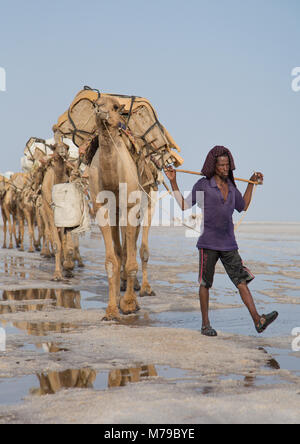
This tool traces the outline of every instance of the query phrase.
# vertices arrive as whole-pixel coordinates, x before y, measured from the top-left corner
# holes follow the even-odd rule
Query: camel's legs
[[[28,252],[31,253],[35,252],[34,247],[34,234],[33,219],[31,214],[29,210],[24,209],[24,215],[27,222],[29,238],[29,248]]]
[[[18,213],[19,229],[19,237],[20,251],[24,251],[24,219],[23,214]]]
[[[13,216],[13,222],[12,224],[10,212],[7,210],[5,210],[6,215],[8,222],[9,236],[10,238],[9,247],[7,248],[12,249],[13,247],[13,236],[14,234],[16,245],[17,246],[18,246],[18,242],[17,240],[15,226],[16,222],[15,220],[15,216]]]
[[[148,270],[147,270],[149,258],[149,233],[151,225],[153,215],[155,210],[155,206],[152,203],[150,199],[148,200],[147,215],[147,219],[142,231],[142,242],[140,250],[140,256],[142,264],[142,275],[143,273],[142,284],[140,295],[141,297],[146,296],[155,296],[155,292],[152,289],[148,280]]]
[[[72,235],[74,248],[74,260],[77,261],[78,265],[78,267],[84,267],[84,264],[82,258],[80,254],[79,245],[79,235],[77,234],[78,235],[74,234],[76,235]]]
[[[55,256],[55,274],[54,272],[53,280],[57,281],[61,281],[63,280],[62,269],[62,241],[60,237],[59,229],[55,226],[53,221],[52,231],[54,239],[53,240],[53,244]]]
[[[3,208],[0,210],[2,211],[3,225],[3,231],[4,237],[3,248],[7,249],[7,217]]]
[[[15,239],[17,248],[19,248],[21,245],[21,239],[22,235],[21,233],[20,214],[18,209],[15,211],[17,212],[12,214],[13,220],[13,232]],[[17,227],[18,229],[18,236],[17,233]]]
[[[45,209],[43,205],[42,204],[40,211],[41,217],[44,224],[44,240],[43,251],[42,249],[41,255],[42,255],[47,258],[51,258],[52,256],[50,249],[51,242],[53,246],[53,240],[51,236],[51,229],[50,225],[49,218],[47,218],[47,214]]]
[[[122,226],[122,255],[121,276],[121,291],[126,291],[127,285],[126,265],[127,259],[127,251],[126,232],[126,228]],[[134,290],[138,292],[141,288],[137,276],[136,275],[134,286]],[[139,235],[140,230],[140,226],[138,226],[136,232],[136,243],[137,243]]]
[[[105,245],[106,255],[106,260],[105,264],[108,278],[109,288],[109,301],[108,306],[106,312],[105,320],[121,319],[118,308],[118,300],[119,288],[116,287],[116,276],[118,275],[119,263],[114,250],[112,230],[110,226],[100,226]],[[117,285],[120,286],[120,283]]]
[[[126,291],[127,283],[127,279],[125,267],[126,267],[127,256],[127,252],[126,233],[126,229],[125,227],[121,227],[122,241],[121,264],[121,274],[120,279],[121,277],[120,283],[120,287],[121,291]]]
[[[137,303],[137,298],[134,290],[134,286],[138,268],[136,257],[137,252],[136,245],[136,234],[137,228],[129,225],[126,228],[126,234],[127,256],[126,267],[127,283],[127,287],[126,292],[124,296],[120,302],[120,308],[124,314],[130,314],[135,312],[139,310],[139,307]]]
[[[122,253],[122,248],[120,240],[120,232],[118,224],[116,225],[118,226],[112,226],[111,228],[113,241],[114,243],[114,249],[118,265],[115,275],[116,297],[117,303],[119,306],[120,302],[120,287],[121,275]]]
[[[39,208],[36,208],[35,213],[35,217],[37,225],[38,231],[38,239],[35,243],[35,247],[36,251],[40,251],[41,249],[41,241],[43,245],[43,248],[45,243],[44,240],[44,225],[40,212]]]
[[[68,277],[73,277],[72,271],[73,271],[75,265],[73,260],[74,256],[74,248],[72,236],[70,231],[62,229],[63,233],[62,234],[63,244],[62,242],[63,248],[63,254],[64,258],[63,267],[64,269],[67,273]]]

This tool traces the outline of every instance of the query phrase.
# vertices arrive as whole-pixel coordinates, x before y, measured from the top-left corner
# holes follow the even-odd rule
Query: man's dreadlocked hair
[[[202,174],[208,178],[209,179],[210,179],[214,176],[216,167],[217,159],[219,157],[223,156],[227,156],[229,159],[230,168],[229,177],[234,186],[236,187],[233,172],[236,169],[233,157],[229,149],[223,146],[215,146],[208,154],[206,160],[202,169]]]

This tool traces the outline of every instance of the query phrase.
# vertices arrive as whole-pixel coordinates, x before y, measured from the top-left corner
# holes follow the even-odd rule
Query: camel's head
[[[104,123],[115,128],[119,126],[120,118],[120,113],[122,112],[123,106],[120,106],[119,102],[115,98],[111,97],[101,97],[96,103],[95,107],[96,109],[96,115],[98,123]]]
[[[57,157],[58,156],[64,160],[67,160],[69,155],[69,146],[62,142],[59,142],[54,145],[54,153]]]

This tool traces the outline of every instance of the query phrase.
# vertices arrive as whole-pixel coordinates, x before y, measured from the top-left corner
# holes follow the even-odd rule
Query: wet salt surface
[[[261,313],[277,310],[280,315],[275,324],[269,327],[264,337],[288,337],[294,327],[300,326],[300,304],[296,303],[300,296],[299,268],[295,265],[291,266],[291,258],[300,257],[300,244],[298,236],[287,237],[283,233],[283,240],[279,241],[272,235],[264,237],[254,234],[250,236],[242,233],[240,237],[241,255],[246,262],[265,264],[250,287]],[[68,288],[57,288],[50,290],[45,288],[6,290],[0,291],[0,314],[57,309],[71,309],[82,310],[105,309],[107,305],[107,287],[104,271],[104,256],[100,246],[93,260],[85,260],[86,270],[76,270],[81,281],[72,288],[72,279],[68,284]],[[198,289],[197,280],[198,256],[195,246],[196,239],[185,239],[182,229],[175,229],[166,236],[166,229],[157,229],[152,231],[150,242],[152,255],[150,269],[159,279],[152,281],[153,287],[172,289],[183,297],[187,294],[192,293],[196,302]],[[226,333],[254,337],[258,337],[246,308],[241,308],[240,296],[222,271],[216,275],[214,289],[211,293],[211,301],[220,304],[233,304],[232,308],[219,308],[211,310],[211,324],[219,331]],[[113,376],[120,386],[158,378],[175,383],[199,382],[200,375],[195,375],[181,369],[154,365],[155,375],[149,376],[146,369],[141,377],[142,370],[137,369],[131,377],[129,369],[114,369],[97,373],[90,368],[86,376],[87,369],[69,371],[80,375],[78,384],[96,390],[105,390],[109,388],[110,372],[116,372]],[[47,342],[48,336],[55,332],[68,333],[82,327],[75,323],[33,322],[8,324],[0,320],[0,327],[5,328],[7,337],[27,334],[21,349],[37,353],[57,353],[63,360],[63,354],[68,352],[63,343],[52,345]],[[151,307],[159,300],[159,295],[153,303],[150,297],[142,299],[141,304],[149,307],[147,316],[141,315],[124,318],[121,323],[136,328],[154,326],[189,329],[199,331],[201,327],[201,318],[199,309],[184,311],[181,304],[179,310],[167,308],[161,312],[152,311]],[[44,263],[39,267],[39,257],[28,258],[22,256],[1,258],[0,276],[10,284],[19,286],[33,278],[37,270],[44,274],[52,269],[53,263]],[[47,391],[41,383],[41,375],[31,375],[10,379],[0,379],[0,404],[16,404],[30,394],[52,394],[39,392]],[[276,363],[274,370],[285,369],[300,377],[300,358],[294,354],[291,349],[266,348],[266,352],[271,355]],[[224,381],[235,381],[245,386],[254,388],[265,385],[285,383],[286,381],[277,375],[259,376],[229,374],[218,377]],[[66,388],[77,388],[68,383],[68,373],[63,372],[61,385],[59,390]],[[194,389],[206,393],[211,393],[214,389],[214,384]],[[82,247],[83,256],[88,259],[90,246]],[[41,342],[31,343],[30,337],[41,337]],[[47,375],[43,375],[43,384],[48,387]],[[284,301],[277,302],[279,292]],[[174,254],[174,244],[179,254]],[[168,302],[173,303],[171,293]],[[169,273],[168,266],[172,269]]]
[[[0,405],[13,405],[20,402],[29,395],[36,396],[52,395],[62,390],[75,389],[90,389],[98,391],[108,390],[142,382],[146,382],[163,380],[169,384],[190,384],[194,386],[194,390],[203,394],[210,394],[217,390],[217,382],[209,381],[205,383],[201,380],[201,375],[194,372],[168,366],[156,365],[142,365],[135,368],[125,368],[97,372],[90,368],[86,368],[78,370],[74,369],[66,370],[62,372],[53,372],[8,379],[0,379]],[[228,375],[220,375],[218,379],[221,381],[231,381],[240,383],[245,387],[254,389],[259,387],[287,383],[284,379],[278,375],[244,375],[230,374]],[[276,360],[272,359],[271,368],[280,369],[280,366]],[[275,352],[280,355],[283,351],[279,350]]]
[[[86,368],[78,370],[72,369],[61,372],[53,372],[8,379],[0,379],[0,404],[11,405],[16,404],[29,395],[39,396],[52,395],[62,390],[75,388],[80,389],[91,389],[100,391],[125,386],[132,383],[137,383],[161,378],[169,381],[172,383],[184,382],[194,380],[187,371],[166,366],[142,365],[140,367],[97,372],[90,368]]]

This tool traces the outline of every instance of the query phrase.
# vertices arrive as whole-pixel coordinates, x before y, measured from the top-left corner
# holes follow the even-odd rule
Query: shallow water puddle
[[[262,386],[278,384],[291,383],[280,377],[275,375],[268,375],[270,376],[262,375],[249,375],[247,376],[235,374],[231,374],[224,376],[220,376],[220,380],[234,381],[238,381],[243,382],[244,387],[250,388],[254,388]]]
[[[194,372],[164,365],[140,365],[142,366],[121,369],[105,370],[98,372],[91,368],[75,369],[70,369],[60,372],[49,372],[9,379],[0,379],[0,404],[5,405],[17,404],[29,395],[36,396],[53,395],[61,390],[74,389],[89,389],[100,391],[121,387],[131,384],[160,379],[165,382],[173,384],[183,383],[202,384],[192,389],[204,395],[210,394],[217,390],[218,380],[214,381],[201,383],[201,376]],[[245,376],[236,374],[220,375],[219,380],[228,381],[242,382],[244,387],[249,388],[255,388],[269,385],[286,383],[287,382],[278,376],[274,375],[249,375]],[[63,349],[58,350],[59,351],[68,351]],[[271,367],[274,368],[274,363],[272,363]]]
[[[79,291],[72,289],[36,289],[22,289],[9,291],[5,289],[2,293],[2,297],[0,300],[0,314],[12,313],[22,311],[41,311],[45,305],[46,308],[49,304],[55,307],[70,309],[81,309],[98,308],[96,309],[106,308],[107,304],[101,300],[101,297],[92,293],[85,291]],[[15,304],[22,301],[22,305]]]
[[[8,347],[12,346],[25,351],[35,352],[39,354],[64,352],[69,351],[61,343],[41,341],[41,342],[30,341],[30,336],[41,337],[47,337],[51,333],[67,333],[80,327],[73,324],[50,322],[45,322],[35,323],[22,321],[22,322],[7,323],[4,321],[0,321],[0,327],[5,328],[6,336],[8,343]],[[29,336],[24,341],[24,336],[21,336],[22,332]],[[21,340],[17,337],[23,338]],[[12,338],[9,336],[15,336]]]
[[[2,297],[0,303],[3,302],[0,306],[0,314],[8,312],[8,308],[12,312],[17,312],[19,306],[14,302],[23,302],[22,309],[21,311],[37,311],[45,304],[51,304],[56,307],[81,309],[80,300],[80,292],[72,289],[23,289],[10,291],[5,289],[2,293]]]
[[[0,325],[5,331],[7,340],[9,339],[9,335],[19,335],[22,333],[28,334],[30,336],[39,336],[37,337],[47,336],[51,333],[66,333],[79,328],[79,326],[75,324],[63,322],[56,322],[52,321],[46,322],[47,321],[41,322],[16,321],[12,323],[6,323],[6,321],[0,321]]]
[[[0,404],[4,405],[15,404],[19,403],[25,397],[29,395],[39,396],[52,395],[62,390],[69,389],[91,389],[99,391],[119,387],[123,387],[129,384],[147,381],[157,377],[168,380],[180,382],[179,379],[187,378],[188,372],[181,369],[172,368],[168,366],[140,365],[142,366],[122,369],[105,370],[98,372],[91,368],[75,369],[70,369],[60,372],[51,372],[9,379],[0,379]]]
[[[300,377],[300,360],[299,353],[294,352],[283,349],[274,348],[266,347],[266,352],[272,355],[273,359],[272,360],[272,364],[275,360],[278,366],[277,368],[287,370],[299,377]],[[268,364],[272,367],[270,360]]]
[[[30,375],[31,376],[26,376],[18,378],[14,378],[7,380],[0,379],[0,404],[5,405],[11,405],[19,403],[23,398],[29,394],[31,389],[36,383],[36,376]]]

